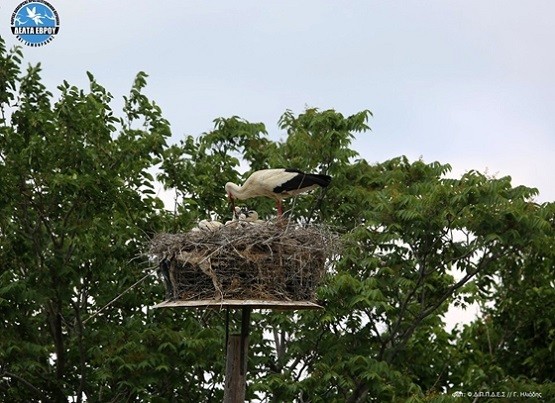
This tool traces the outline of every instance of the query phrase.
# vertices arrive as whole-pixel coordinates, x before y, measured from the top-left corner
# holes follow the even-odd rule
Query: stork
[[[234,217],[235,220],[251,222],[257,221],[259,218],[258,213],[254,210],[250,210],[246,207],[243,207],[235,206],[234,209],[235,212]]]
[[[265,169],[253,172],[242,186],[230,182],[226,183],[225,188],[232,205],[232,211],[235,211],[234,199],[244,200],[250,198],[262,196],[273,198],[277,203],[278,218],[283,215],[282,198],[294,196],[311,190],[317,187],[327,187],[331,181],[331,176],[320,174],[308,174],[296,169],[281,169]]]

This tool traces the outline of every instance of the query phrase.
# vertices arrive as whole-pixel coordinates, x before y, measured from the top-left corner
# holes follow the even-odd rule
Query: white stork
[[[331,183],[331,177],[327,175],[317,174],[308,174],[295,169],[266,169],[253,172],[242,186],[230,182],[226,183],[225,188],[232,205],[233,212],[234,210],[234,199],[244,200],[250,198],[263,196],[275,199],[277,204],[278,218],[283,215],[282,198],[294,196],[311,190],[319,186],[325,188]]]

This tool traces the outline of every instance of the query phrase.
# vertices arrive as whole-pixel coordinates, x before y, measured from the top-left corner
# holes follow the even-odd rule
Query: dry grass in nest
[[[267,222],[257,225],[245,224],[219,227],[213,231],[192,231],[181,234],[162,233],[155,236],[150,243],[149,254],[157,259],[167,279],[166,284],[169,299],[189,300],[212,299],[249,299],[295,301],[314,301],[315,292],[324,275],[327,261],[333,249],[335,237],[331,232],[320,226],[299,227],[280,225]]]

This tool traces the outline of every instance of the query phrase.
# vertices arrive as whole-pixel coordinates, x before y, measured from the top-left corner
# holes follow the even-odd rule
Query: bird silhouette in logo
[[[37,25],[43,25],[42,18],[45,18],[41,14],[36,12],[36,7],[30,8],[32,7],[27,7],[26,9],[27,13],[27,17],[33,20],[36,26]]]

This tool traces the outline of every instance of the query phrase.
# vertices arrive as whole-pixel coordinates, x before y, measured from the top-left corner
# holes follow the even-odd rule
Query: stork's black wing
[[[332,178],[330,176],[321,174],[307,174],[297,169],[290,168],[285,170],[285,172],[296,173],[291,179],[274,188],[272,192],[278,193],[282,193],[286,192],[300,189],[317,185],[323,187],[327,187],[330,183]]]

